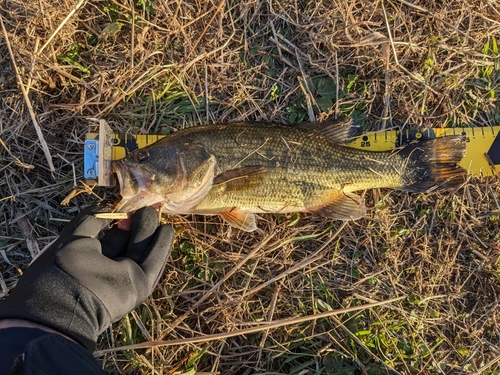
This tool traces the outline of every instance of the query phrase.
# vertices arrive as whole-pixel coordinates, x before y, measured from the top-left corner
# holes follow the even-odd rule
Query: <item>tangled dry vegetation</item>
[[[497,38],[500,34],[500,8],[497,0],[408,1],[404,0],[277,0],[219,1],[175,0],[85,1],[10,0],[1,2],[0,12],[6,32],[0,35],[0,192],[0,292],[4,295],[12,288],[34,254],[56,237],[63,224],[81,207],[99,198],[111,197],[117,192],[99,188],[73,199],[67,208],[59,203],[82,180],[84,135],[95,127],[95,119],[106,119],[115,131],[138,133],[168,133],[176,129],[207,123],[237,121],[272,121],[284,124],[349,115],[355,117],[369,130],[399,127],[491,126],[500,123],[500,58]],[[370,214],[365,219],[349,223],[333,222],[305,215],[264,215],[261,234],[242,234],[209,217],[166,217],[176,230],[175,248],[162,281],[152,297],[102,336],[97,356],[109,373],[207,374],[500,374],[500,186],[497,178],[472,178],[454,194],[410,194],[380,190],[365,192]],[[314,320],[311,315],[349,308],[360,309]],[[362,307],[399,297],[403,299],[382,306]],[[290,319],[289,325],[264,326],[282,319]],[[30,106],[42,134],[36,133]],[[201,342],[195,338],[205,335],[219,335]],[[168,346],[157,346],[150,340],[165,340]],[[20,79],[28,97],[24,97],[15,77]],[[133,349],[131,345],[145,342],[146,349]],[[257,332],[233,335],[235,331],[251,329]]]

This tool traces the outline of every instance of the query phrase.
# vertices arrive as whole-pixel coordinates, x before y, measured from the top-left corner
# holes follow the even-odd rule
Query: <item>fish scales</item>
[[[465,153],[465,140],[461,137],[450,137],[421,142],[393,152],[372,152],[346,147],[337,133],[329,131],[334,125],[325,124],[326,132],[319,128],[239,123],[195,127],[180,131],[128,156],[113,165],[118,175],[123,199],[116,208],[120,211],[131,211],[148,204],[163,203],[166,212],[205,214],[219,214],[230,224],[249,231],[256,229],[253,213],[308,211],[339,219],[356,219],[366,214],[363,199],[352,192],[379,187],[411,191],[425,191],[431,188],[450,188],[458,186],[464,179],[465,171],[457,165]]]
[[[400,171],[396,170],[396,163],[391,163],[392,159],[385,154],[366,152],[338,145],[329,139],[312,131],[277,126],[250,127],[242,125],[214,129],[210,126],[195,132],[196,140],[206,146],[209,153],[216,155],[218,172],[249,166],[259,165],[268,169],[268,173],[262,178],[262,183],[250,191],[232,191],[224,194],[215,186],[195,210],[200,212],[213,209],[237,207],[254,212],[290,212],[306,208],[307,203],[320,193],[334,189],[341,191],[353,191],[377,187],[396,187],[401,185]],[[192,134],[181,135],[187,142],[191,141]]]

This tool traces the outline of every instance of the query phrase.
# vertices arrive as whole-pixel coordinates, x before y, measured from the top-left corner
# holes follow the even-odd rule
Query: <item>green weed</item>
[[[153,1],[149,0],[137,0],[137,3],[136,3],[138,7],[144,7],[147,13],[152,14],[152,15],[156,14],[156,9],[155,9]]]
[[[86,75],[90,73],[89,69],[83,65],[79,62],[80,58],[79,54],[80,50],[80,48],[77,44],[73,44],[67,52],[62,55],[58,56],[57,57],[58,61],[65,62],[72,66],[76,68],[82,73]]]

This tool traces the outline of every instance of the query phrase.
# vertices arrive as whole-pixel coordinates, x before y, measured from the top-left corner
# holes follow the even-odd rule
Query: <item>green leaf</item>
[[[144,7],[147,13],[152,14],[156,14],[156,11],[151,0],[138,0],[137,3],[138,6],[143,6],[144,4]]]
[[[497,42],[495,37],[492,37],[492,46],[491,48],[494,54],[497,55],[499,54],[499,51]]]
[[[354,74],[348,74],[348,79],[347,92],[349,93],[352,91],[356,84],[359,78],[359,76]]]
[[[330,110],[330,109],[333,105],[333,101],[332,97],[328,96],[321,96],[323,97],[316,98],[316,102],[321,111],[326,112]]]
[[[120,8],[115,4],[110,4],[106,6],[105,5],[104,10],[107,14],[108,13],[111,22],[115,22],[118,18],[120,15]]]
[[[77,44],[73,44],[69,50],[63,55],[59,56],[57,56],[57,60],[63,62],[65,62],[79,69],[81,72],[86,74],[89,73],[89,70],[78,62],[79,56],[79,48]]]
[[[263,55],[261,58],[262,65],[263,64],[264,64],[268,66],[271,66],[273,62],[273,58],[271,56],[267,55]]]
[[[411,304],[416,304],[420,303],[420,299],[415,295],[414,294],[410,294],[410,296],[408,298],[408,302],[413,303]]]
[[[430,312],[430,316],[433,318],[439,318],[440,316],[440,315],[439,311],[431,309]]]
[[[77,59],[79,56],[78,57],[79,51],[79,49],[78,45],[74,44],[73,44],[69,51],[65,54],[65,56],[73,59]]]
[[[272,78],[276,78],[277,76],[278,75],[276,70],[274,69],[268,69],[266,72],[267,75]]]
[[[199,350],[196,350],[195,352],[189,360],[187,361],[186,366],[188,368],[189,368],[193,367],[196,362],[201,358],[206,351],[210,348],[211,344],[210,343],[206,345],[204,345],[206,346]]]
[[[359,278],[361,277],[361,273],[358,268],[353,268],[351,273],[352,275],[352,277]]]
[[[122,24],[118,22],[113,22],[109,24],[102,30],[100,37],[101,35],[101,39],[106,39],[110,36],[113,36],[117,34],[121,29],[123,25],[124,24]]]
[[[429,58],[425,60],[425,65],[430,68],[433,69],[435,68],[434,60],[433,58]]]
[[[89,70],[85,67],[76,61],[68,57],[62,56],[57,58],[59,59],[57,60],[64,62],[65,62],[77,68],[83,73],[89,73]]]
[[[361,330],[353,333],[357,336],[363,336],[371,334],[373,332],[370,330]]]
[[[289,227],[291,227],[295,225],[299,222],[300,218],[301,218],[299,213],[293,213],[290,218],[290,220],[287,225]]]
[[[98,36],[94,34],[92,34],[86,38],[87,42],[90,46],[96,46],[98,44],[99,40]]]
[[[277,100],[280,97],[281,93],[281,87],[277,84],[276,83],[272,86],[270,94],[270,99],[273,101]]]
[[[124,336],[124,342],[126,345],[130,345],[134,343],[132,330],[132,326],[129,317],[128,313],[123,319],[122,322],[122,332]]]
[[[333,310],[331,306],[327,303],[320,299],[317,299],[316,303],[319,311],[324,312],[328,311],[332,311]]]
[[[332,78],[328,77],[329,78],[322,78],[318,81],[316,90],[319,95],[324,96],[335,96],[336,92],[336,87],[335,82]]]
[[[243,52],[239,52],[238,54],[239,62],[245,64],[246,62],[245,57],[245,53]]]
[[[488,40],[484,46],[483,45],[482,52],[484,54],[488,54],[489,48],[489,42]]]
[[[308,367],[316,364],[316,360],[312,359],[314,360],[310,360],[303,363],[290,369],[290,370],[289,374],[291,375],[294,374],[298,374],[303,372],[301,371],[305,369]]]
[[[260,46],[256,45],[250,47],[249,51],[252,55],[256,55],[260,50]]]
[[[426,80],[420,73],[416,72],[414,73],[413,73],[415,78],[416,78],[421,82],[425,82]]]

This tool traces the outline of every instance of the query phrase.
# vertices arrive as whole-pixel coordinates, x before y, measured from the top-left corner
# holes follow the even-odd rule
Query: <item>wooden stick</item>
[[[28,94],[23,83],[15,61],[14,55],[11,47],[7,32],[4,25],[4,19],[0,14],[0,22],[5,38],[6,43],[11,59],[16,76],[18,84],[22,92],[24,98],[31,118],[46,158],[51,172],[55,172],[55,168],[52,161],[52,157],[40,127],[37,121],[35,113],[30,101]]]
[[[99,357],[106,354],[118,351],[129,350],[142,349],[154,347],[165,346],[184,345],[225,339],[231,337],[239,336],[268,330],[293,324],[297,324],[351,312],[363,310],[374,307],[386,305],[406,298],[406,296],[399,297],[374,303],[370,303],[359,306],[354,306],[347,308],[328,311],[322,313],[309,315],[292,319],[284,319],[273,321],[258,323],[257,326],[225,333],[221,333],[182,339],[146,341],[142,343],[118,347],[94,352],[94,357]]]
[[[222,0],[220,3],[211,19],[209,21],[197,40],[186,57],[185,60],[187,60],[191,55],[194,51],[205,34],[217,15],[219,14],[226,2],[226,0]]]
[[[94,217],[103,219],[122,220],[130,218],[132,216],[128,213],[96,213],[98,214],[94,214]]]
[[[41,48],[41,49],[35,54],[40,55],[43,51],[50,43],[53,39],[59,32],[62,28],[74,14],[78,9],[82,7],[86,0],[81,0],[73,9],[61,23]]]

